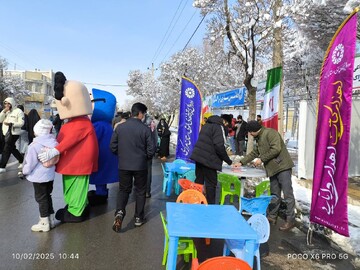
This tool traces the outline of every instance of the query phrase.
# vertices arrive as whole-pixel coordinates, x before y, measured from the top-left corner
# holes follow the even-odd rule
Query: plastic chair
[[[178,180],[183,178],[186,179],[191,180],[189,181],[194,182],[196,178],[195,174],[195,170],[190,170],[188,171],[183,174],[179,174],[178,176]],[[177,180],[177,182],[175,186],[175,193],[178,195],[180,192],[180,186],[178,182]]]
[[[168,183],[169,179],[169,172],[166,171],[164,166],[162,162],[161,165],[164,177],[163,178],[163,192],[165,193]]]
[[[225,201],[225,197],[230,194],[230,202],[233,203],[234,199],[234,195],[236,195],[240,198],[241,187],[241,183],[237,176],[221,173],[219,174],[218,175],[218,180],[221,184],[220,201],[220,205],[223,205]]]
[[[258,197],[262,195],[270,195],[270,181],[268,180],[266,180],[258,184],[255,188],[255,193],[256,195],[254,196]]]
[[[184,177],[181,177],[189,180],[193,182],[194,182],[196,178],[195,171],[196,170],[190,170],[186,172],[182,175]]]
[[[186,179],[179,179],[178,182],[180,187],[184,190],[192,189],[196,190],[200,192],[203,192],[203,186],[204,185],[195,183],[190,180]]]
[[[197,256],[197,252],[196,248],[192,239],[188,238],[180,237],[178,243],[178,247],[177,251],[178,255],[184,255],[184,260],[185,262],[189,262],[189,256],[191,253],[193,261]],[[168,247],[169,241],[169,237],[167,227],[167,222],[164,217],[162,213],[163,212],[160,212],[160,216],[162,221],[165,237],[164,242],[164,252],[163,256],[162,265],[167,265],[167,259],[168,252],[169,246]]]
[[[257,259],[257,269],[261,270],[260,261],[260,254],[259,250],[260,244],[268,241],[270,234],[270,227],[269,223],[267,219],[264,215],[256,214],[249,218],[248,222],[253,229],[255,230],[258,235],[258,240],[255,246],[255,255]],[[245,255],[245,240],[234,240],[226,239],[224,243],[224,247],[223,254],[224,256],[229,255],[229,250],[238,258],[244,259]]]
[[[177,197],[176,203],[180,203],[199,204],[204,204],[208,205],[207,200],[203,193],[197,190],[193,189],[188,189],[184,191]],[[210,238],[205,238],[206,245],[210,245]]]
[[[175,159],[173,162],[173,163],[186,164],[187,162],[185,160],[179,159]]]
[[[194,189],[187,189],[189,190],[184,190],[177,198],[176,202],[179,203],[201,204],[208,204],[206,198],[203,193]]]
[[[200,264],[197,270],[220,270],[218,269],[225,270],[249,270],[253,269],[249,266],[249,264],[242,259],[231,257],[220,256],[218,257],[211,258],[207,260]]]
[[[175,184],[174,183],[175,194],[178,195],[179,195],[180,191],[180,186],[178,184],[177,180],[180,178],[184,178],[184,176],[180,174],[181,175],[176,174],[173,175],[173,180]],[[185,160],[181,159],[176,159],[172,162],[178,164],[186,164],[187,162]],[[176,175],[176,177],[174,176]]]
[[[259,197],[251,198],[241,197],[241,202],[240,213],[244,210],[252,215],[256,214],[260,214],[265,215],[270,202],[272,198],[272,196],[261,196]]]

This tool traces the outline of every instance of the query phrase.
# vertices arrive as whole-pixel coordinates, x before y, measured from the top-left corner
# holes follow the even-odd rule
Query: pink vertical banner
[[[349,236],[348,223],[347,195],[348,183],[348,164],[350,135],[352,90],[354,63],[356,44],[357,18],[356,10],[344,21],[335,34],[330,44],[325,56],[321,72],[318,97],[318,108],[316,138],[315,153],[315,160],[310,218],[310,221],[327,227],[344,236]]]

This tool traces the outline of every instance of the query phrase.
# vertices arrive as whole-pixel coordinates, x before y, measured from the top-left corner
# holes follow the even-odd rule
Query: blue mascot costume
[[[116,99],[114,95],[105,91],[97,89],[92,89],[92,99],[94,108],[91,120],[93,124],[96,134],[99,148],[98,171],[91,174],[89,183],[96,186],[96,190],[92,190],[88,192],[88,199],[91,206],[101,205],[107,203],[108,193],[107,184],[118,182],[118,157],[110,151],[110,142],[113,131],[112,124],[112,120],[114,116],[116,108]]]

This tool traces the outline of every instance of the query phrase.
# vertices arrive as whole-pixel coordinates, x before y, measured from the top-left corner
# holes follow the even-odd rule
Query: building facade
[[[36,109],[41,117],[45,118],[49,118],[52,114],[51,101],[53,97],[54,72],[52,70],[48,71],[42,71],[35,69],[35,71],[8,70],[4,71],[4,76],[12,76],[21,78],[24,82],[25,86],[25,89],[31,92],[31,95],[24,98],[24,104],[25,112],[28,113],[32,109]]]

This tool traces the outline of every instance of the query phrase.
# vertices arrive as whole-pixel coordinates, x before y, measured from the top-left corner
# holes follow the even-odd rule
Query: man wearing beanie
[[[210,116],[205,124],[201,129],[198,139],[194,147],[191,157],[196,163],[195,171],[196,177],[195,183],[204,184],[205,182],[206,192],[206,196],[208,204],[215,204],[217,180],[217,171],[221,171],[223,161],[230,165],[233,164],[226,152],[225,145],[227,134],[226,130],[232,119],[229,115],[223,114],[221,117],[216,115]]]
[[[281,201],[281,190],[284,194],[284,201],[286,202],[287,206],[286,212],[287,218],[286,222],[279,228],[282,231],[287,231],[291,229],[295,226],[295,200],[291,181],[292,169],[294,164],[279,133],[275,130],[271,128],[265,128],[257,121],[253,120],[248,122],[247,129],[249,134],[254,137],[256,144],[253,151],[240,160],[240,164],[235,164],[234,167],[245,165],[255,159],[253,163],[256,166],[261,165],[263,163],[268,177],[270,178],[270,186],[271,194],[274,196],[268,208],[268,220],[274,224],[276,222]]]

